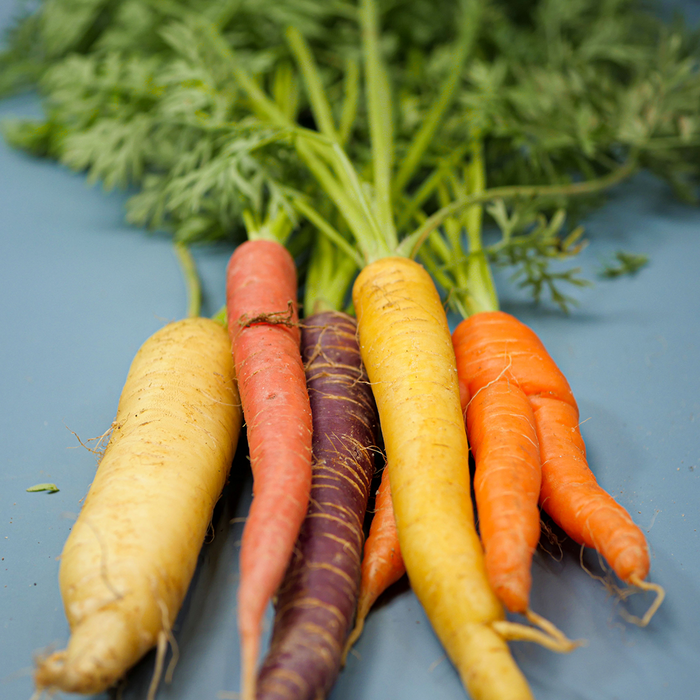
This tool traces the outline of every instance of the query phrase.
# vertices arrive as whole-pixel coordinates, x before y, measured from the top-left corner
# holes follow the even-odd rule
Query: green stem
[[[425,202],[436,190],[443,180],[462,159],[469,149],[468,143],[459,147],[454,151],[446,159],[442,160],[429,176],[425,178],[416,192],[410,196],[402,206],[402,211],[400,215],[397,227],[399,231],[403,230],[417,213]]]
[[[498,299],[490,267],[483,248],[482,239],[482,229],[483,209],[482,205],[473,205],[465,210],[464,215],[469,246],[469,254],[466,266],[466,279],[462,280],[459,274],[457,280],[458,289],[466,287],[467,297],[464,301],[464,306],[468,315],[483,311],[493,311],[499,308]],[[476,137],[472,142],[472,157],[467,169],[467,176],[469,192],[473,194],[482,194],[485,190],[485,167],[483,155],[483,142]]]
[[[455,93],[466,61],[472,50],[480,22],[482,11],[482,3],[478,0],[474,2],[464,2],[468,7],[463,9],[463,13],[461,30],[452,64],[452,68],[436,99],[425,117],[419,130],[413,139],[399,169],[394,182],[394,195],[397,196],[404,188],[415,172],[421,161],[423,155],[430,144],[445,113],[452,102]]]
[[[370,260],[385,253],[385,239],[371,214],[368,218],[361,213],[370,211],[361,186],[353,169],[339,144],[315,132],[303,128],[291,122],[246,72],[236,63],[233,51],[229,48],[230,68],[235,79],[251,101],[254,109],[257,113],[280,128],[291,129],[297,152],[322,187],[340,210],[354,234],[365,258]],[[333,174],[325,164],[330,161],[334,165],[336,170],[346,182],[345,188]]]
[[[391,121],[389,111],[388,81],[380,58],[376,28],[376,9],[372,0],[363,0],[363,24],[366,41],[367,70],[372,76],[369,81],[370,120],[373,124],[373,159],[375,166],[375,187],[377,198],[377,216],[367,200],[366,193],[352,165],[339,142],[334,139],[291,123],[285,115],[238,63],[231,48],[226,46],[226,55],[233,78],[247,95],[256,113],[281,128],[291,130],[297,152],[322,188],[340,210],[355,238],[358,246],[367,262],[392,254],[399,245],[394,226],[390,194],[391,156]],[[307,89],[311,95],[315,89],[307,84]],[[335,170],[335,174],[329,169],[329,165]],[[305,80],[307,76],[302,69]]]
[[[287,39],[295,58],[301,69],[314,117],[321,133],[333,141],[338,143],[339,139],[334,122],[330,105],[325,94],[317,67],[308,45],[301,34],[296,28],[290,27],[286,33]]]
[[[377,215],[384,239],[392,250],[397,247],[398,241],[393,218],[391,178],[393,166],[393,129],[392,106],[389,82],[381,56],[379,41],[379,22],[375,0],[361,0],[360,11],[367,86],[367,106],[369,119],[375,192],[376,192]]]
[[[326,237],[343,251],[348,257],[354,261],[357,266],[361,267],[364,263],[363,259],[346,239],[323,217],[310,205],[302,197],[297,197],[292,201],[296,209],[305,217]]]
[[[227,308],[225,304],[213,317],[212,315],[212,320],[219,323],[227,329]]]
[[[565,185],[519,186],[508,186],[493,188],[457,200],[447,206],[442,208],[429,217],[422,226],[401,242],[397,253],[414,259],[428,235],[448,218],[457,215],[472,205],[502,199],[508,199],[565,196],[577,196],[599,192],[621,182],[635,172],[637,165],[635,157],[631,159],[615,171],[599,179]]]
[[[350,286],[358,267],[355,261],[345,256],[343,252],[335,248],[329,239],[324,236],[318,236],[313,249],[310,263],[308,268],[304,298],[304,312],[306,316],[328,310],[342,310]]]
[[[275,71],[274,76],[273,91],[274,101],[286,118],[290,120],[296,120],[298,105],[298,89],[294,72],[290,63],[281,63]]]
[[[174,245],[175,252],[181,267],[186,286],[187,300],[187,317],[192,318],[200,317],[201,307],[201,285],[197,271],[196,264],[187,245],[183,243],[179,242]]]
[[[338,137],[341,144],[347,143],[351,133],[355,121],[360,94],[360,73],[357,61],[350,59],[346,65],[344,84],[344,99],[340,118],[339,133]]]
[[[277,242],[285,246],[293,229],[293,224],[287,211],[280,209],[272,216],[269,212],[263,222],[260,222],[258,217],[249,210],[244,210],[242,216],[246,230],[248,240],[267,240]]]
[[[338,161],[336,150],[330,154],[337,170],[342,174],[344,183],[339,182],[323,161],[312,152],[312,143],[296,143],[297,151],[313,174],[319,184],[340,211],[355,236],[358,246],[367,260],[374,257],[377,246],[382,240],[375,227],[367,224],[367,214],[369,207],[361,187],[351,166],[348,172],[345,161]],[[338,146],[337,151],[343,154],[342,149]],[[369,221],[374,222],[373,216]]]

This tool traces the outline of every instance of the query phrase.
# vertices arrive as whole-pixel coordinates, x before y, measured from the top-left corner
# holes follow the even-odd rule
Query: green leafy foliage
[[[105,186],[134,188],[126,212],[132,224],[171,231],[181,243],[241,238],[245,221],[270,222],[282,211],[300,224],[299,201],[339,244],[347,233],[346,222],[328,204],[329,189],[319,185],[296,147],[301,139],[334,123],[345,160],[320,141],[312,148],[322,171],[357,190],[359,201],[379,202],[380,219],[395,228],[398,240],[425,241],[420,257],[450,294],[450,303],[463,313],[488,295],[488,264],[512,268],[514,283],[565,308],[571,303],[565,287],[586,284],[572,261],[582,248],[580,223],[586,212],[604,202],[604,190],[616,181],[615,176],[645,167],[666,180],[683,200],[694,202],[700,170],[700,55],[697,38],[678,23],[664,26],[637,0],[431,0],[383,0],[378,3],[378,56],[363,55],[358,7],[344,0],[61,0],[28,3],[8,34],[7,48],[0,56],[0,96],[35,83],[43,96],[46,119],[5,123],[4,136],[15,147],[59,160]],[[309,47],[331,121],[309,92],[309,76],[300,75],[286,32],[293,26]],[[382,61],[373,99],[382,103],[383,118],[372,126],[370,101],[360,88],[358,66],[363,63],[368,78]],[[476,194],[475,171],[480,170],[482,199],[442,217],[444,208]],[[240,81],[243,74],[271,101],[284,119],[271,119],[269,109]],[[371,147],[372,131],[389,136],[379,170]],[[499,230],[498,241],[480,244],[482,215],[486,226]],[[601,186],[576,189],[585,180]],[[474,144],[482,155],[475,170]]]
[[[30,487],[25,490],[28,492],[43,492],[54,493],[59,492],[59,488],[55,484],[51,483],[41,483]]]
[[[16,13],[13,22],[4,33],[3,42],[8,47],[0,53],[0,98],[24,89],[36,83],[44,68],[44,59],[40,39],[40,14],[32,12],[31,4],[24,2]]]
[[[647,255],[619,250],[614,255],[612,259],[605,262],[599,273],[600,277],[611,279],[626,275],[633,275],[649,263],[649,259]]]

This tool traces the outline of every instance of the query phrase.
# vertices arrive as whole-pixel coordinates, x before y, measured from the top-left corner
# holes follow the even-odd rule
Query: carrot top
[[[577,252],[572,195],[602,190],[643,165],[667,178],[677,192],[689,198],[688,178],[698,171],[697,60],[683,31],[652,21],[633,1],[614,4],[585,0],[558,12],[543,1],[526,14],[509,10],[508,3],[452,2],[381,4],[365,0],[356,8],[348,3],[226,3],[204,0],[195,9],[163,2],[134,17],[120,13],[95,18],[92,0],[66,26],[61,12],[30,14],[18,20],[0,57],[0,94],[40,79],[47,102],[47,118],[5,124],[5,137],[15,146],[58,159],[110,187],[129,185],[138,189],[127,205],[131,223],[172,231],[181,243],[240,237],[244,218],[247,230],[263,230],[281,208],[291,219],[313,217],[315,225],[361,264],[389,254],[420,256],[462,313],[494,307],[487,291],[458,275],[446,250],[458,251],[447,234],[450,219],[476,219],[479,205],[504,234],[499,242],[478,248],[469,234],[469,269],[487,262],[512,266],[536,297],[554,289],[555,301],[566,304],[559,287],[578,275],[551,272],[550,261]],[[481,157],[490,187],[482,190],[472,166]],[[621,270],[634,268],[635,258],[622,256]],[[360,88],[360,57],[364,65],[365,91]]]

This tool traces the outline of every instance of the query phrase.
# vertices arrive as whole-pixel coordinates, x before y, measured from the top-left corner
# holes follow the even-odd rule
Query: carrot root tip
[[[358,638],[361,636],[364,626],[365,616],[359,617],[358,615],[355,626],[348,637],[341,659],[341,667],[344,667],[346,663],[348,655]]]
[[[531,641],[557,653],[570,653],[575,649],[586,644],[585,640],[571,640],[552,623],[528,608],[524,615],[534,627],[503,620],[492,622],[493,629],[501,636],[508,641]]]
[[[549,635],[554,639],[558,640],[562,646],[561,653],[569,653],[578,647],[586,645],[586,640],[571,640],[550,621],[528,608],[524,614],[530,623],[538,627],[544,632]]]
[[[158,635],[157,643],[156,660],[153,674],[147,694],[147,700],[154,700],[157,690],[159,684],[163,674],[164,661],[168,645],[168,636],[166,632],[161,630]]]
[[[656,593],[655,599],[644,615],[640,618],[630,614],[625,611],[621,611],[622,617],[627,621],[642,627],[647,626],[665,598],[665,590],[662,586],[641,579],[637,576],[632,576],[629,581],[630,584],[644,591],[651,591]]]

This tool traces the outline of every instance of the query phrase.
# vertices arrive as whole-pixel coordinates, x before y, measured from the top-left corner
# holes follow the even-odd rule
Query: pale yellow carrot
[[[154,645],[158,644],[161,660],[170,631],[190,583],[214,507],[227,480],[242,420],[227,330],[212,320],[195,318],[169,324],[146,341],[134,359],[121,396],[110,440],[82,509],[62,552],[59,581],[71,635],[67,648],[39,661],[35,676],[37,689],[94,694],[111,686]]]

